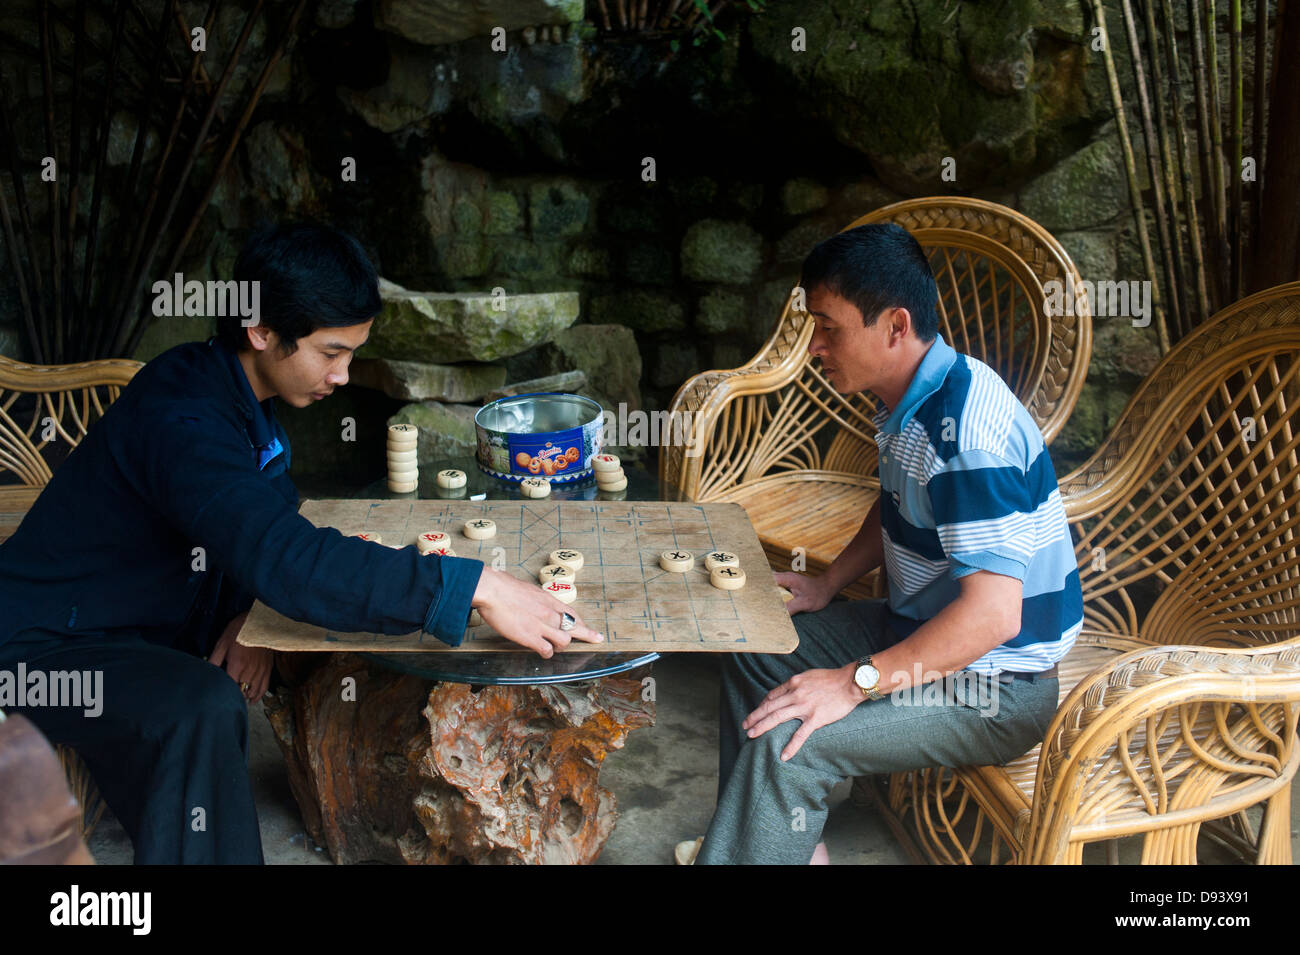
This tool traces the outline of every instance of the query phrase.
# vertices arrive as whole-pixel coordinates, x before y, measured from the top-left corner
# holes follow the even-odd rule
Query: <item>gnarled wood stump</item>
[[[282,672],[290,670],[291,685],[266,696],[266,712],[287,761],[290,784],[312,839],[328,848],[336,863],[383,862],[422,864],[475,863],[588,863],[596,860],[617,819],[613,794],[599,786],[599,770],[607,752],[621,747],[630,729],[654,723],[654,703],[642,701],[640,675],[621,675],[581,683],[473,688],[465,684],[433,682],[393,672],[352,653],[276,655]]]

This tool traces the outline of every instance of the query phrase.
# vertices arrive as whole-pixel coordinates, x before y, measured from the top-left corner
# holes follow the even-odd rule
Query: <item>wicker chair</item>
[[[790,568],[797,547],[803,549],[808,572],[823,572],[854,535],[879,492],[871,418],[877,406],[869,394],[840,395],[829,386],[807,353],[814,326],[807,313],[792,310],[793,294],[763,349],[742,368],[697,374],[679,389],[669,410],[689,413],[700,455],[688,458],[682,446],[660,449],[660,478],[675,485],[685,500],[739,502],[748,513],[774,567]],[[1047,315],[1043,287],[1048,281],[1079,281],[1079,274],[1062,246],[1035,222],[1006,207],[978,200],[946,197],[911,200],[886,206],[847,226],[894,221],[909,230],[926,250],[938,282],[940,332],[955,349],[980,359],[995,369],[1022,400],[1050,443],[1072,411],[1086,376],[1091,349],[1091,322],[1088,313],[1055,317]],[[844,590],[851,597],[884,593],[877,573]]]
[[[52,476],[52,471],[82,439],[143,364],[122,358],[56,366],[23,364],[0,355],[0,543],[11,535]],[[60,745],[56,749],[82,811],[81,834],[86,839],[102,815],[104,807],[86,767],[74,750]]]
[[[1085,605],[1085,630],[1061,667],[1062,702],[1042,746],[1007,765],[928,770],[890,776],[887,798],[874,791],[892,826],[918,861],[951,862],[1081,863],[1085,844],[1143,833],[1143,863],[1194,863],[1201,830],[1247,861],[1290,863],[1290,790],[1300,757],[1296,736],[1300,699],[1300,392],[1300,286],[1298,282],[1267,290],[1224,310],[1173,348],[1133,396],[1112,433],[1089,461],[1059,482],[1074,536]],[[1244,810],[1263,806],[1257,823]]]

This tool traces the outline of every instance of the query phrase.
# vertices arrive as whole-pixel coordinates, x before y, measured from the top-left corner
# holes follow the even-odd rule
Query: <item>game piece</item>
[[[625,476],[614,482],[608,483],[602,483],[598,481],[598,489],[602,492],[612,492],[625,491],[628,482]]]
[[[721,566],[711,572],[710,581],[714,587],[724,590],[738,590],[745,586],[746,576],[744,571],[738,567],[732,566]]]
[[[522,493],[525,497],[536,498],[544,498],[550,495],[551,489],[550,481],[544,478],[525,478],[520,483]]]
[[[793,599],[794,596],[792,592],[778,584],[776,588],[782,597],[783,601],[787,602]]]
[[[441,532],[427,532],[419,535],[416,540],[416,545],[421,554],[423,554],[436,547],[440,546],[445,547],[450,546],[450,539],[448,534]]]
[[[395,493],[411,493],[416,491],[418,487],[418,481],[402,482],[394,482],[390,480],[387,484],[389,491]]]
[[[599,472],[604,471],[614,471],[620,469],[620,459],[618,456],[609,454],[599,454],[592,457],[592,465],[595,471]]]
[[[720,566],[739,566],[739,560],[736,555],[728,552],[716,551],[709,554],[705,557],[705,566],[707,570],[711,572]]]
[[[572,582],[576,579],[576,573],[570,568],[563,565],[555,564],[548,564],[539,571],[539,582],[546,583],[552,580],[566,580]]]
[[[693,555],[689,552],[678,550],[664,551],[660,556],[659,561],[660,565],[664,570],[675,573],[686,573],[694,567],[695,561]]]
[[[455,469],[445,469],[437,473],[436,480],[438,486],[443,488],[452,489],[465,486],[467,479],[465,472]]]
[[[457,556],[453,549],[449,545],[443,544],[420,552],[424,556],[429,556],[434,555],[444,557],[453,557]]]
[[[576,587],[572,582],[561,580],[553,580],[543,585],[542,589],[564,603],[571,604],[577,599],[577,592]]]
[[[483,625],[484,622],[477,609],[471,609],[468,621],[468,627],[472,628]]]
[[[396,470],[390,469],[388,476],[389,483],[408,483],[418,481],[418,469],[400,470]]]
[[[567,549],[559,549],[561,550],[552,551],[549,556],[549,563],[565,566],[576,572],[582,568],[584,564],[584,559],[582,554],[578,551]]]
[[[493,538],[496,534],[497,530],[495,522],[481,517],[465,522],[463,529],[464,536],[473,540],[485,540]]]
[[[387,453],[387,462],[390,470],[407,470],[417,466],[418,462],[418,452],[414,450],[406,451],[397,451],[389,450]]]

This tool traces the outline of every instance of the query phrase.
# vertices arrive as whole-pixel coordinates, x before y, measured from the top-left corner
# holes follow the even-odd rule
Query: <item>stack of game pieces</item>
[[[745,572],[740,567],[738,558],[735,554],[723,551],[716,551],[707,555],[705,559],[705,568],[710,574],[710,582],[715,588],[727,590],[739,589],[745,587],[746,577]]]
[[[388,489],[395,493],[407,493],[416,491],[418,484],[417,450],[418,444],[418,428],[410,424],[389,425],[387,445]]]
[[[593,456],[592,461],[597,485],[600,491],[613,492],[625,490],[627,486],[627,481],[625,473],[621,466],[619,457],[609,454],[600,454]]]

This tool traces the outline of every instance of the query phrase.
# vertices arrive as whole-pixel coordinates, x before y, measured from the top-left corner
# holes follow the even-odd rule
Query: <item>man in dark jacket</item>
[[[258,282],[259,315],[220,317],[214,340],[175,347],[146,365],[55,474],[12,538],[0,546],[0,671],[47,675],[59,671],[92,674],[103,695],[90,708],[51,698],[17,706],[53,741],[77,748],[107,801],[132,838],[138,863],[260,863],[263,855],[248,774],[247,706],[265,693],[272,671],[271,650],[241,646],[234,640],[255,597],[285,615],[331,629],[399,634],[421,629],[454,646],[462,640],[471,605],[502,635],[547,657],[571,639],[601,640],[579,621],[571,631],[559,629],[567,607],[535,587],[469,559],[418,556],[414,546],[396,550],[313,525],[298,514],[288,438],[274,416],[273,398],[304,408],[347,382],[347,367],[381,307],[375,271],[355,240],[329,227],[296,224],[262,231],[243,249],[234,269],[238,283]]]

